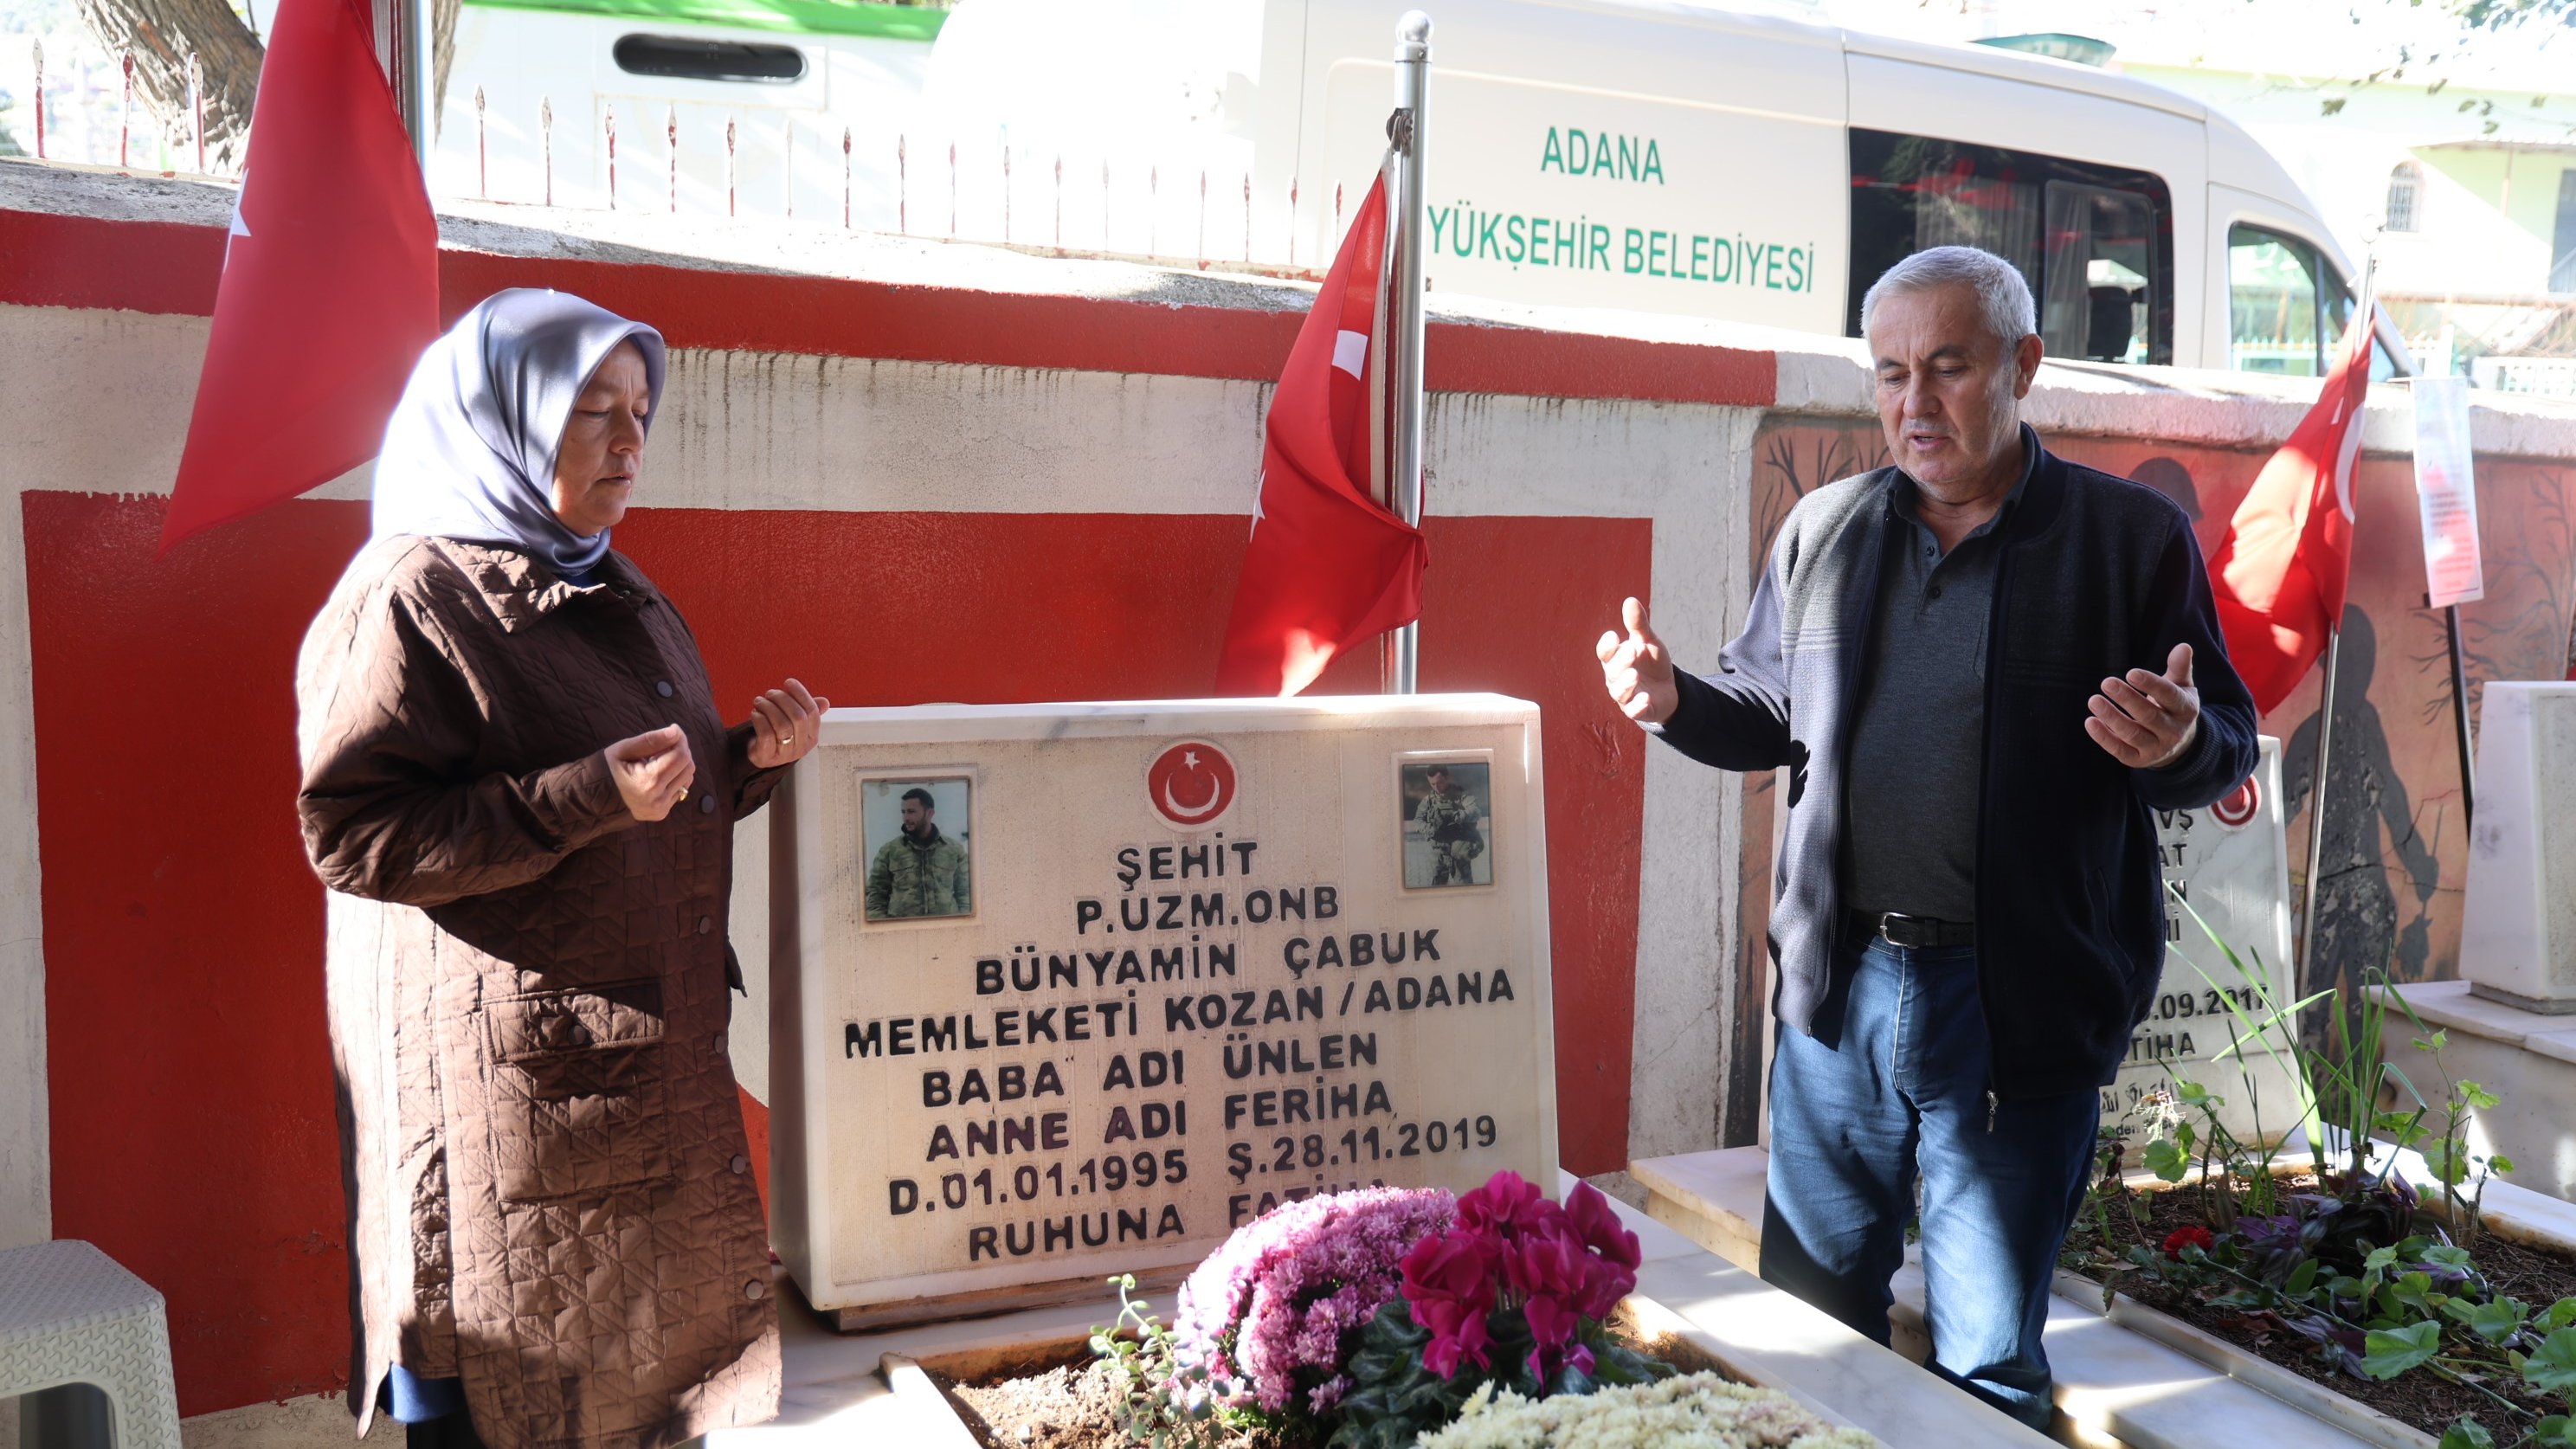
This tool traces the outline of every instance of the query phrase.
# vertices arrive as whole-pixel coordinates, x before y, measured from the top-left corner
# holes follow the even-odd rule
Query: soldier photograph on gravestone
[[[1447,888],[1492,884],[1490,763],[1478,760],[1438,760],[1401,766],[1404,884],[1407,889]]]
[[[933,778],[876,780],[869,782],[863,814],[863,846],[871,863],[866,888],[866,919],[871,922],[970,915],[973,910],[972,861],[972,780],[964,775]]]

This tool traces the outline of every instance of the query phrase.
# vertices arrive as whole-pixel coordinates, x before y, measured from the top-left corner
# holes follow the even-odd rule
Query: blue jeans
[[[1771,1073],[1771,1141],[1760,1275],[1883,1344],[1889,1341],[1890,1279],[1901,1262],[1921,1176],[1920,1237],[1934,1370],[2044,1432],[2051,1416],[2050,1375],[2041,1340],[2056,1255],[2084,1196],[2100,1103],[2095,1092],[1996,1100],[1988,1096],[1989,1043],[1980,1005],[1974,947],[1906,949],[1876,939],[1837,950],[1835,982],[1808,1035],[1782,1028]]]

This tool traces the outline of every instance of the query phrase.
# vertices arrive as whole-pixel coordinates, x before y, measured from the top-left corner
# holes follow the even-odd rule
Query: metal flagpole
[[[434,51],[434,0],[395,0],[396,42],[402,84],[398,99],[404,124],[413,141],[415,155],[425,183],[436,132],[436,107]]]
[[[2319,989],[2314,973],[2316,915],[2325,832],[2323,828],[2326,805],[2336,700],[2341,628],[2339,616],[2331,622],[2327,644],[2317,752],[2311,780],[2308,853],[2300,941],[2303,986],[2307,990]],[[2375,257],[2367,258],[2360,302],[2364,347],[2361,365],[2367,369],[2370,343],[2376,332]],[[2353,523],[2357,527],[2358,478],[2352,488],[2337,491],[2354,499]],[[2357,441],[2363,421],[2358,414],[2348,423]],[[2356,441],[2349,464],[2358,473],[2358,447]],[[2342,457],[2333,466],[2344,466]]]
[[[1432,26],[1430,18],[1419,10],[1407,12],[1398,24],[1395,54],[1398,108],[1394,124],[1397,185],[1391,211],[1395,235],[1396,288],[1391,309],[1395,367],[1395,393],[1389,427],[1392,462],[1390,491],[1396,511],[1410,526],[1421,523],[1424,420],[1423,367],[1424,312],[1423,305],[1425,198],[1424,142]],[[1411,694],[1418,691],[1418,621],[1394,631],[1388,693]]]
[[[2315,920],[2324,838],[2323,821],[2327,795],[2327,768],[2330,763],[2339,654],[2340,622],[2330,632],[2325,658],[2324,695],[2320,710],[2319,742],[2311,779],[2308,854],[2301,928],[2302,992],[2319,989],[2314,976]]]
[[[2470,721],[2467,712],[2465,670],[2460,635],[2459,611],[2456,603],[2445,607],[2449,661],[2454,700],[2464,825],[2474,827],[2474,773]]]

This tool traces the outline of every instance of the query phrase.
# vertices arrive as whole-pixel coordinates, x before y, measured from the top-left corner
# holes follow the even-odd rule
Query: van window
[[[2233,370],[2316,377],[2323,371],[2323,350],[2320,340],[2318,256],[2308,243],[2259,228],[2239,225],[2230,228],[2228,279],[2230,294],[2230,365]]]
[[[1977,246],[2010,260],[2031,285],[2048,356],[2135,363],[2170,363],[2172,354],[2171,207],[2165,182],[2150,173],[1916,136],[1853,129],[1852,267],[1846,331],[1858,337],[1861,304],[1869,286],[1892,265],[1919,250],[1952,243]]]
[[[2344,277],[2305,240],[2241,223],[2229,231],[2230,365],[2235,370],[2307,377],[2321,376],[2358,303]],[[2374,336],[2369,366],[2372,381],[2385,380],[2401,372],[2382,340]]]
[[[2047,186],[2047,253],[2043,268],[2045,286],[2040,298],[2040,325],[2047,356],[2131,363],[2147,362],[2149,299],[2157,240],[2151,201],[2137,192],[2051,181]]]

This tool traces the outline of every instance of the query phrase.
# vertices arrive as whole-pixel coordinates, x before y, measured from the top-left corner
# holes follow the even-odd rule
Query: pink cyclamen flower
[[[1642,1258],[1641,1244],[1636,1234],[1624,1227],[1604,1195],[1587,1183],[1578,1183],[1565,1202],[1564,1213],[1568,1223],[1590,1248],[1604,1258],[1632,1271],[1640,1266]]]
[[[1543,1198],[1539,1188],[1509,1170],[1497,1172],[1485,1185],[1458,1198],[1457,1221],[1459,1228],[1470,1231],[1493,1231],[1508,1237],[1561,1210]]]
[[[1586,1277],[1576,1301],[1578,1309],[1585,1317],[1597,1320],[1604,1318],[1636,1287],[1636,1275],[1633,1270],[1599,1257],[1588,1257],[1586,1261]]]
[[[1400,1263],[1403,1289],[1409,1301],[1479,1298],[1491,1303],[1493,1268],[1503,1255],[1503,1245],[1489,1233],[1460,1230],[1426,1236],[1409,1250]]]
[[[1403,1293],[1417,1323],[1434,1336],[1424,1355],[1425,1367],[1445,1378],[1455,1374],[1462,1357],[1486,1367],[1490,1336],[1485,1317],[1495,1305],[1494,1268],[1504,1252],[1501,1242],[1488,1232],[1460,1229],[1425,1237],[1407,1254],[1401,1265]]]
[[[1452,1299],[1436,1299],[1424,1304],[1416,1304],[1417,1321],[1434,1335],[1422,1354],[1425,1368],[1443,1378],[1455,1377],[1463,1360],[1473,1361],[1479,1368],[1489,1367],[1491,1337],[1484,1308],[1473,1303]]]
[[[1522,1234],[1506,1252],[1503,1264],[1506,1281],[1513,1291],[1525,1299],[1539,1295],[1571,1299],[1580,1296],[1589,1276],[1588,1265],[1595,1260],[1560,1216],[1544,1219]]]
[[[1522,1307],[1537,1345],[1542,1348],[1561,1347],[1574,1337],[1580,1326],[1580,1319],[1573,1307],[1551,1296],[1539,1296],[1529,1299]]]

